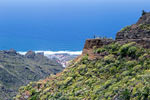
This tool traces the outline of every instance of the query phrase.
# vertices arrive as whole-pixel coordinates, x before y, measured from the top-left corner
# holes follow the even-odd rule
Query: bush
[[[110,54],[110,55],[104,57],[104,61],[106,61],[106,63],[111,63],[115,61],[115,59],[114,55]]]
[[[128,56],[132,57],[133,58],[137,57],[136,56],[137,47],[133,46],[129,48],[128,51]]]
[[[137,63],[137,61],[133,60],[131,61],[129,61],[125,63],[127,67],[128,69],[129,67],[129,69],[134,67]]]
[[[65,81],[64,79],[64,84],[67,85],[71,82],[73,78],[72,77],[68,77]]]
[[[125,28],[121,29],[120,33],[121,32],[126,31],[129,31],[131,26],[126,26]]]
[[[139,27],[140,29],[145,30],[150,30],[150,24],[140,24]]]
[[[116,66],[114,66],[110,68],[110,71],[112,74],[116,72],[117,70]]]
[[[129,89],[126,89],[122,91],[121,94],[121,100],[130,100],[130,96],[131,92]]]
[[[141,65],[137,65],[133,68],[134,71],[138,71],[143,68],[142,67]]]
[[[107,51],[103,48],[99,48],[97,49],[96,49],[95,53],[99,54],[105,51]]]
[[[136,43],[135,42],[131,42],[131,43],[126,44],[122,46],[121,47],[119,50],[121,56],[123,57],[129,55],[127,54],[134,51],[134,49],[136,48],[132,48],[131,47],[130,52],[128,51],[130,47],[135,45]],[[132,50],[133,50],[133,51],[132,51]]]
[[[114,43],[116,44],[112,44],[111,47],[111,53],[116,54],[117,54],[120,47],[120,44],[118,43]]]
[[[81,62],[82,60],[83,65],[84,64],[88,62],[88,54],[84,56],[83,55]]]

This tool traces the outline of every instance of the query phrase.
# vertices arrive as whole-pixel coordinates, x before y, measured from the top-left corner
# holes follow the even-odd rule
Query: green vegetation
[[[120,32],[127,31],[129,31],[131,26],[127,26],[122,29],[121,30]]]
[[[150,24],[140,24],[139,27],[140,29],[145,30],[150,30]]]
[[[62,65],[57,64],[56,61],[50,60],[47,58],[41,55],[36,55],[34,56],[36,57],[31,59],[24,56],[16,53],[17,52],[12,52],[14,53],[7,51],[0,51],[0,100],[12,100],[12,99],[17,93],[19,87],[27,84],[32,81],[37,81],[45,78],[51,74],[55,74],[63,70],[64,69],[60,66]],[[32,95],[35,95],[33,91]]]
[[[45,80],[37,82],[34,82],[25,87],[20,88],[20,93],[16,96],[16,100],[22,100],[25,96],[29,97],[25,99],[32,100],[150,100],[150,58],[149,60],[150,54],[149,50],[140,47],[136,45],[137,44],[133,42],[127,44],[121,45],[117,43],[114,43],[110,45],[107,45],[101,48],[95,49],[93,52],[100,54],[101,53],[107,52],[105,56],[104,57],[99,59],[91,60],[88,59],[88,55],[82,57],[82,58],[79,62],[75,62],[74,64],[67,68],[61,73],[58,75],[54,75]],[[30,94],[26,94],[24,93],[29,93]]]

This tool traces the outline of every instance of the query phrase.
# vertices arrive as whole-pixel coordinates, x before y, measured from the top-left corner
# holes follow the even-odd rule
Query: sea
[[[136,22],[141,15],[143,9],[147,11],[150,9],[149,5],[150,1],[148,0],[126,0],[122,1],[116,0],[110,1],[112,0],[0,0],[0,50],[8,50],[12,48],[18,51],[25,52],[30,50],[37,51],[53,51],[51,52],[66,51],[75,52],[82,51],[86,39],[93,38],[95,35],[99,37],[106,37],[115,39],[116,33],[124,27],[132,24]]]

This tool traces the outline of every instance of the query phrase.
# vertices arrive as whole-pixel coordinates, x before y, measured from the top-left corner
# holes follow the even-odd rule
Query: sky
[[[138,19],[141,16],[142,10],[150,11],[150,0],[0,0],[0,50],[5,50],[13,48],[18,51],[39,50],[63,51],[65,50],[70,51],[79,51],[83,49],[84,43],[86,39],[91,38],[95,35],[103,37],[111,37],[115,39],[116,33],[124,27],[128,25],[135,24]]]

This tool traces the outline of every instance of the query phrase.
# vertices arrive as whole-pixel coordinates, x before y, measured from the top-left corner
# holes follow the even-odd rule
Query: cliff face
[[[146,48],[150,48],[150,44],[149,46],[150,40],[150,13],[147,13],[142,16],[140,18],[137,23],[130,26],[128,26],[124,28],[120,31],[117,33],[116,37],[116,41],[123,42],[129,42],[133,41],[141,45]]]
[[[90,59],[94,59],[99,57],[99,55],[95,54],[93,51],[93,49],[99,48],[105,45],[108,45],[115,42],[115,40],[111,39],[101,38],[97,38],[99,39],[87,39],[84,46],[83,50],[82,55],[84,55],[88,54],[89,58]]]
[[[114,42],[118,42],[122,44],[129,42],[135,42],[139,44],[145,48],[150,48],[150,44],[149,46],[150,42],[150,13],[147,13],[142,16],[140,18],[137,22],[137,23],[130,26],[128,26],[124,28],[116,34],[116,38],[115,40],[109,39],[90,39],[86,40],[83,51],[83,55],[84,54],[88,53],[89,55],[90,50],[94,48],[92,47],[94,47],[98,48],[104,46],[102,45],[107,45]]]
[[[116,38],[115,40],[111,39],[102,38],[96,39],[87,39],[84,46],[82,55],[88,54],[89,56],[89,58],[93,59],[99,57],[99,55],[94,54],[92,50],[94,49],[92,48],[99,48],[105,45],[111,44],[112,43],[117,42],[121,44],[124,44],[130,42],[135,42],[139,44],[145,48],[150,48],[150,13],[145,13],[147,14],[142,15],[138,21],[137,22],[137,23],[130,26],[128,26],[124,28],[116,34]]]
[[[136,24],[138,25],[141,24],[150,24],[150,13],[145,13],[147,14],[142,15]]]
[[[87,40],[86,41],[84,47],[84,49],[93,49],[94,46],[98,48],[102,47],[103,45],[107,45],[115,41],[112,39],[89,39]]]

